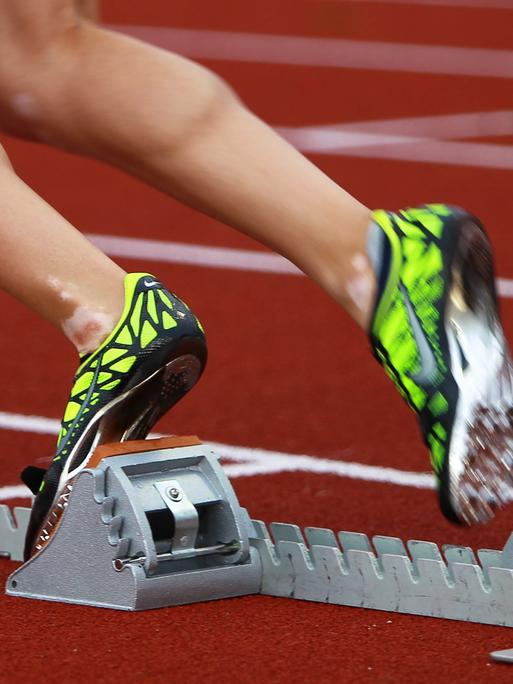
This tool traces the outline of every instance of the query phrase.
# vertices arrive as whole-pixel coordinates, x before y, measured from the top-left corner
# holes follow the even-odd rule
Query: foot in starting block
[[[251,525],[247,512],[241,507],[215,455],[195,438],[169,438],[102,446],[98,450],[96,467],[86,469],[77,476],[67,508],[55,533],[44,548],[11,574],[7,582],[8,595],[131,610],[139,610],[256,593],[260,591],[261,569],[258,553],[250,544]],[[17,527],[9,514],[0,515],[0,532],[5,531],[4,543],[0,551],[19,559],[30,509],[16,509]]]

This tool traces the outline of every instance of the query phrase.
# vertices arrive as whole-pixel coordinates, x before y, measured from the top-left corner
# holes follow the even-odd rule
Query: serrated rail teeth
[[[274,542],[262,522],[256,522],[257,538],[250,540],[259,552],[263,567],[262,593],[275,596],[461,620],[513,626],[513,534],[502,551],[479,551],[480,565],[473,551],[465,547],[447,546],[441,551],[434,543],[410,540],[406,545],[398,538],[376,537],[372,540],[361,534],[342,532],[336,535],[331,531],[317,528],[305,531],[306,542],[297,526],[280,524],[271,526]],[[470,514],[475,515],[476,511],[470,508]]]

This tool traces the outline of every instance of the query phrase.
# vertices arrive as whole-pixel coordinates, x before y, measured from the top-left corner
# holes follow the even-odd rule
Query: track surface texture
[[[404,2],[324,0],[262,0],[258,3],[223,0],[135,3],[107,0],[104,21],[170,45],[177,28],[190,30],[190,52],[229,81],[249,106],[274,126],[292,129],[374,121],[457,115],[455,127],[444,121],[431,133],[416,122],[402,135],[430,139],[401,150],[402,141],[365,150],[331,149],[310,153],[315,163],[369,206],[393,208],[429,201],[459,203],[479,215],[488,227],[497,252],[499,277],[513,279],[513,248],[510,235],[513,210],[513,2]],[[304,276],[132,258],[118,258],[125,269],[153,271],[195,308],[209,334],[210,364],[198,388],[157,426],[163,432],[189,434],[230,445],[327,459],[335,465],[329,472],[317,474],[312,467],[272,468],[272,456],[260,458],[260,470],[242,462],[233,482],[241,501],[255,518],[487,548],[501,548],[513,527],[513,509],[507,510],[489,527],[469,531],[452,527],[441,518],[433,490],[370,480],[364,467],[360,478],[347,478],[335,466],[346,461],[424,474],[430,467],[413,418],[369,354],[367,341],[339,308]],[[261,597],[253,597],[133,614],[0,597],[2,643],[0,681],[80,681],[280,682],[450,682],[511,681],[512,669],[489,661],[488,652],[513,646],[513,630]],[[265,248],[108,168],[36,145],[3,139],[19,174],[86,233],[246,250],[251,255]],[[6,487],[19,484],[18,472],[28,463],[45,464],[54,450],[53,424],[13,418],[14,414],[59,419],[75,366],[75,353],[57,332],[2,294],[3,321],[10,334],[0,335],[2,499],[11,505],[27,503],[27,499],[13,499]],[[233,54],[204,53],[214,32],[247,32],[257,44],[259,57],[251,61],[234,43]],[[366,42],[368,49],[354,66],[326,65],[326,41]],[[266,60],[266,52],[278,36],[311,38],[296,64],[279,41],[279,59]],[[477,112],[502,112],[501,124],[460,130],[458,117]],[[381,67],[374,51],[388,44],[390,54],[409,46],[402,65]],[[513,334],[513,299],[504,297],[501,304],[509,339]],[[0,560],[0,581],[4,581],[15,564]]]

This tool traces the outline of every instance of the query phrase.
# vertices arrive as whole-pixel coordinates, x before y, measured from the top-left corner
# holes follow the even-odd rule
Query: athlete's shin
[[[2,247],[0,258],[0,287],[21,301],[65,333],[81,353],[92,351],[108,334],[120,316],[123,305],[123,287],[124,271],[87,240],[51,207],[33,192],[14,172],[7,158],[0,160],[0,196],[2,209],[0,213],[0,240]]]

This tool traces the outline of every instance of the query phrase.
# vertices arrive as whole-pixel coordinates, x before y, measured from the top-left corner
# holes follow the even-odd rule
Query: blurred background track
[[[511,219],[513,212],[513,2],[502,0],[415,0],[402,2],[262,0],[258,3],[206,0],[181,3],[105,1],[104,18],[108,25],[195,57],[224,77],[252,109],[306,152],[329,175],[369,206],[392,208],[432,201],[463,205],[484,219],[496,248],[499,276],[509,282],[502,291],[511,294],[513,274]],[[197,389],[157,426],[162,432],[197,433],[205,440],[287,454],[384,467],[422,474],[430,468],[412,416],[370,356],[367,341],[341,310],[308,280],[293,273],[246,269],[264,247],[111,169],[37,145],[2,139],[19,174],[83,231],[100,236],[243,250],[238,269],[180,262],[179,257],[159,261],[137,258],[137,243],[123,242],[134,256],[119,257],[120,242],[106,242],[125,269],[153,271],[188,301],[208,331],[211,356],[208,371]],[[312,681],[481,681],[490,673],[496,682],[509,681],[512,673],[504,666],[488,664],[488,651],[512,646],[513,632],[503,629],[257,597],[129,615],[92,609],[0,598],[3,641],[0,681],[61,681],[65,678],[107,681],[145,679],[188,682]],[[242,502],[256,518],[500,549],[513,527],[511,510],[488,527],[471,531],[453,528],[440,517],[433,490],[309,471],[281,472],[269,453],[269,472],[236,477],[233,481]],[[74,351],[52,328],[0,293],[5,332],[0,337],[2,471],[0,497],[12,505],[28,500],[10,498],[21,468],[28,463],[45,464],[54,449],[53,422],[37,432],[34,420],[16,422],[15,414],[59,419],[76,363]],[[513,336],[513,300],[504,296],[502,306],[507,334]],[[2,580],[14,565],[0,561]]]

